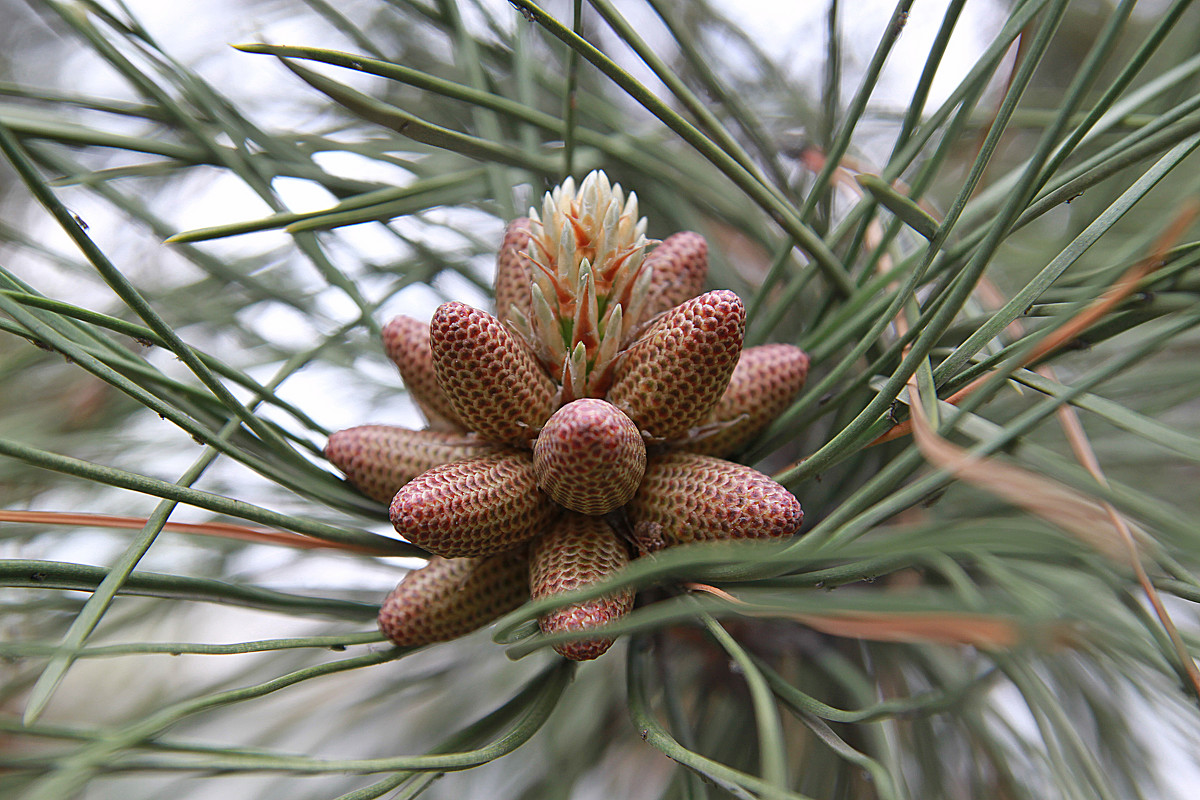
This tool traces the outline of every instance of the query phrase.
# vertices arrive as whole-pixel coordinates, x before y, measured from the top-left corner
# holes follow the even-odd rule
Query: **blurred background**
[[[1059,325],[1149,251],[1195,193],[1197,63],[1196,10],[1183,3],[915,1],[898,27],[892,3],[615,3],[634,36],[588,4],[583,35],[681,118],[697,119],[688,96],[710,107],[749,163],[848,271],[841,292],[765,201],[752,200],[720,164],[507,2],[291,1],[171,3],[0,2],[0,120],[97,250],[188,346],[203,354],[237,403],[251,404],[264,429],[225,428],[236,415],[173,351],[133,331],[146,321],[38,200],[10,157],[0,170],[0,260],[7,292],[0,335],[0,440],[17,443],[0,457],[0,506],[9,511],[135,517],[130,529],[66,517],[0,521],[0,645],[0,789],[17,797],[571,797],[1185,797],[1197,780],[1195,708],[1183,660],[1131,574],[1069,535],[983,490],[932,482],[912,442],[822,451],[901,369],[899,333],[872,327],[927,245],[896,209],[824,168],[830,151],[850,173],[883,174],[935,220],[968,208],[945,235],[950,251],[912,290],[928,312],[1002,218],[1029,158],[1042,158],[1043,176],[1015,214],[1083,174],[1079,191],[1008,227],[988,255],[987,286],[963,302],[932,354],[945,359],[1050,265],[1070,262],[1023,316],[1033,332]],[[787,789],[682,767],[645,741],[629,714],[636,647],[655,652],[647,693],[683,747],[771,783],[760,697],[681,605],[577,674],[525,746],[473,770],[359,761],[484,745],[489,732],[445,742],[528,686],[549,687],[564,668],[546,648],[512,661],[487,632],[397,658],[374,631],[375,605],[417,559],[352,551],[393,537],[384,509],[345,485],[319,454],[328,432],[372,421],[420,428],[423,422],[378,343],[379,326],[400,312],[425,319],[448,298],[486,308],[502,228],[560,180],[567,162],[577,176],[598,167],[638,194],[653,237],[693,228],[710,239],[713,287],[733,288],[749,301],[753,340],[798,342],[816,355],[816,393],[744,455],[747,463],[787,476],[826,548],[744,587],[798,614],[827,601],[873,613],[894,608],[887,591],[919,587],[918,607],[1085,629],[1072,647],[973,648],[970,641],[866,642],[779,619],[728,623],[739,642],[821,703],[807,707],[778,688]],[[1196,651],[1197,371],[1191,224],[1166,244],[1181,249],[1160,283],[1145,283],[1055,364],[1063,384],[1089,380],[1086,428],[1110,479],[1137,492],[1122,505],[1157,543],[1146,557],[1188,651]],[[1047,395],[1000,380],[962,446],[988,443],[1057,480],[1071,446],[1054,421],[1026,425]],[[141,526],[163,510],[156,490],[114,488],[118,471],[245,502],[253,511],[184,502],[170,512],[171,523],[234,522],[333,538],[319,550]],[[243,42],[325,48],[403,66],[404,76],[297,59],[335,90],[269,56],[232,49]],[[1026,334],[999,324],[979,357],[938,382],[943,399],[969,379],[972,363],[1013,353]],[[1093,110],[1101,123],[1058,162],[1039,150],[1042,136],[1072,102],[1059,142]],[[578,69],[576,140],[563,144],[564,80]],[[88,601],[104,577],[137,567],[110,606]],[[396,132],[397,108],[438,129],[425,138]],[[817,476],[785,470],[820,449],[830,464]],[[506,721],[536,719],[534,695],[520,695]],[[636,54],[643,41],[683,91]],[[1101,379],[1097,374],[1140,347],[1147,355]],[[104,475],[52,460],[56,453],[104,467]],[[349,91],[380,99],[386,110],[367,114]],[[570,29],[572,3],[542,6]],[[873,280],[882,258],[902,266],[888,281]],[[15,295],[36,294],[63,305],[38,308]],[[1038,61],[1026,88],[1018,80],[1025,58]],[[1003,128],[994,151],[984,142],[998,117]],[[880,242],[866,220],[894,227]],[[1101,246],[1079,243],[1097,225]],[[1130,198],[1141,180],[1161,187]]]

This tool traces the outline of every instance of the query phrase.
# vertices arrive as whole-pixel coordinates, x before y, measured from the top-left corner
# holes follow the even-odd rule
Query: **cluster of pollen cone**
[[[808,357],[795,346],[778,344],[742,349],[746,309],[732,291],[702,292],[707,272],[707,246],[701,235],[683,231],[650,248],[633,192],[628,197],[601,172],[593,172],[576,188],[571,178],[545,196],[542,207],[508,225],[498,258],[496,282],[497,317],[455,301],[440,305],[429,325],[402,315],[384,327],[384,346],[429,423],[424,431],[369,424],[337,432],[329,440],[325,454],[362,493],[390,504],[390,518],[398,534],[434,555],[425,567],[407,574],[383,604],[378,620],[383,633],[397,645],[418,645],[460,637],[526,602],[577,589],[607,578],[640,555],[665,547],[703,541],[786,537],[798,531],[804,514],[788,490],[756,470],[720,458],[742,447],[788,406],[807,378]],[[625,591],[565,606],[539,619],[542,631],[584,634],[555,648],[565,657],[582,661],[600,656],[613,643],[610,637],[585,633],[629,612],[634,594]]]

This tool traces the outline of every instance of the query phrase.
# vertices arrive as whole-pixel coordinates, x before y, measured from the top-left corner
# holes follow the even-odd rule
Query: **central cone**
[[[646,452],[642,437],[633,421],[613,405],[603,400],[587,398],[568,403],[552,415],[543,428],[534,446],[534,471],[539,487],[563,507],[588,515],[601,515],[612,511],[628,502],[636,492],[645,470]]]

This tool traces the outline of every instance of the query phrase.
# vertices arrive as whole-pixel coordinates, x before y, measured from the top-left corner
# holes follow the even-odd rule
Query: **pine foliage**
[[[1025,0],[991,4],[975,61],[961,66],[946,47],[974,3],[950,0],[939,13],[903,0],[869,43],[842,38],[854,9],[830,3],[818,74],[799,74],[706,1],[548,4],[409,0],[251,3],[252,26],[215,31],[193,58],[172,52],[118,0],[30,1],[0,87],[0,497],[0,794],[6,797],[597,797],[663,798],[1184,797],[1197,772],[1200,427],[1198,415],[1200,57],[1194,4]],[[772,474],[804,503],[804,534],[782,545],[697,545],[646,557],[582,597],[636,587],[637,608],[613,627],[614,650],[580,669],[557,657],[533,621],[562,598],[528,603],[489,629],[435,648],[390,648],[373,626],[383,595],[424,553],[392,536],[385,506],[346,485],[320,454],[330,431],[370,422],[416,425],[417,415],[380,345],[381,325],[397,312],[427,317],[443,299],[487,306],[501,232],[551,185],[598,167],[638,195],[653,238],[694,229],[711,244],[710,287],[736,290],[748,307],[747,344],[796,343],[813,358],[807,389],[737,460]],[[930,40],[903,96],[890,89],[907,36]],[[263,34],[231,52],[222,43],[246,28]],[[54,79],[45,52],[67,65]]]

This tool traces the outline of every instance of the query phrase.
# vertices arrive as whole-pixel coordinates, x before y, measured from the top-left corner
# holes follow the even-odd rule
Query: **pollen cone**
[[[547,422],[535,444],[533,465],[539,487],[562,506],[584,514],[603,515],[627,503],[636,491],[645,469],[646,449],[637,427],[626,415],[608,402],[597,399],[586,398],[572,402],[556,411]]]
[[[397,316],[383,328],[382,336],[385,352],[397,367],[407,390],[428,421],[430,429],[446,431],[463,431],[464,427],[438,385],[433,369],[429,325],[407,316]]]
[[[396,531],[414,544],[435,554],[447,557],[464,557],[488,555],[511,549],[541,533],[559,511],[558,507],[537,488],[530,453],[507,450],[501,452],[449,463],[432,469],[416,477],[397,492],[390,505],[390,519]]]
[[[683,231],[671,235],[655,247],[645,259],[652,274],[642,314],[644,320],[672,308],[703,292],[708,270],[707,243],[703,236],[695,232]]]
[[[436,466],[496,451],[498,447],[468,434],[431,431],[415,431],[390,425],[363,425],[335,432],[330,436],[324,451],[326,458],[345,474],[348,480],[365,495],[382,502],[390,502],[397,491],[415,477]]]
[[[458,302],[448,302],[438,308],[432,320],[430,338],[436,379],[455,414],[473,431],[495,442],[519,443],[531,440],[553,410],[556,387],[529,351],[498,319],[487,313]]]
[[[767,539],[787,536],[797,532],[803,521],[803,512],[797,499],[781,485],[762,473],[742,465],[716,458],[688,453],[672,452],[649,460],[642,485],[626,510],[633,527],[655,526],[668,546],[704,541],[739,539]]]
[[[800,348],[787,344],[769,344],[743,350],[726,390],[704,424],[709,432],[680,445],[683,450],[723,457],[737,451],[749,442],[788,407],[805,382],[809,366],[809,357]]]
[[[425,567],[408,573],[382,604],[378,619],[380,630],[392,642],[401,646],[415,646],[454,639],[473,631],[521,605],[528,599],[528,556],[523,547],[487,557],[448,559],[434,556]]]
[[[530,239],[530,218],[522,217],[511,221],[505,230],[501,247],[498,253],[494,286],[497,318],[504,322],[508,321],[512,308],[516,308],[517,312],[526,318],[530,317],[531,289],[532,279],[529,262],[523,253]]]
[[[675,439],[683,436],[708,415],[723,393],[737,364],[744,334],[745,308],[736,294],[726,290],[718,290],[695,297],[669,311],[637,342],[628,349],[617,364],[614,379],[607,399],[624,412],[648,435],[658,439]]]
[[[533,543],[530,555],[530,595],[536,600],[581,588],[605,579],[630,562],[624,543],[603,519],[568,512],[548,532]],[[546,633],[585,631],[609,623],[628,613],[633,604],[633,591],[625,591],[573,604],[550,613],[539,620],[541,630]],[[594,659],[606,652],[613,643],[612,637],[594,637],[555,645],[555,650],[566,658],[577,661]]]

